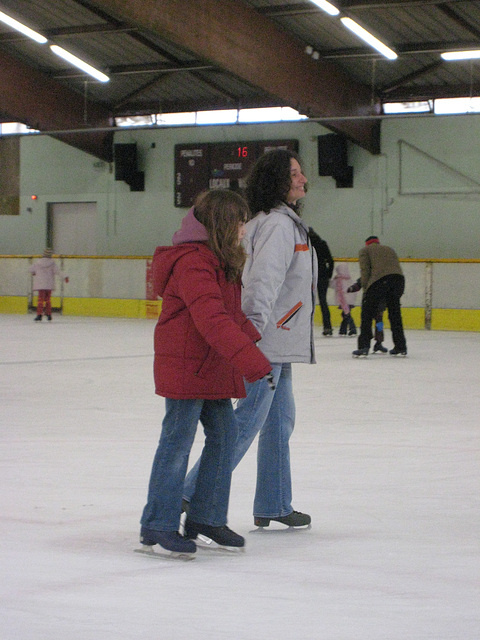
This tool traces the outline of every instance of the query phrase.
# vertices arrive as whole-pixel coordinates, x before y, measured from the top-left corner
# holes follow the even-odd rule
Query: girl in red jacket
[[[154,291],[162,300],[162,310],[155,329],[154,344],[155,349],[154,374],[156,393],[165,397],[165,413],[160,440],[153,463],[147,501],[141,520],[141,543],[148,546],[158,544],[171,552],[192,553],[196,551],[195,538],[201,533],[223,546],[244,547],[244,539],[226,527],[232,468],[232,459],[237,433],[231,398],[246,397],[243,376],[250,383],[270,374],[271,365],[255,344],[261,336],[241,310],[240,276],[246,257],[240,242],[245,232],[244,226],[249,214],[248,206],[241,196],[230,191],[211,191],[202,194],[183,220],[181,229],[174,234],[172,247],[157,247],[153,261]],[[178,531],[180,522],[183,486],[190,453],[199,419],[204,429],[205,441],[195,493],[191,500],[183,538]]]

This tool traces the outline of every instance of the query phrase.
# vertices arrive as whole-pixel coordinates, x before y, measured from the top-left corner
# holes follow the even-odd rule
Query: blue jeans
[[[260,432],[258,444],[257,461],[257,480],[254,504],[254,516],[277,517],[288,515],[293,511],[290,464],[289,439],[294,429],[295,411],[292,383],[292,366],[290,363],[272,364],[272,371],[276,385],[275,392],[270,389],[264,378],[252,384],[246,383],[247,397],[239,400],[235,413],[238,429],[238,436],[233,461],[234,469],[246,453],[256,436]],[[190,501],[198,484],[200,460],[187,475],[184,490],[184,497]]]
[[[237,430],[231,399],[209,400],[198,399],[186,400],[177,400],[166,398],[166,410],[160,439],[153,463],[149,485],[147,503],[142,513],[141,524],[148,528],[161,531],[177,531],[179,527],[183,488],[188,465],[189,456],[196,432],[199,419],[203,426],[205,435],[205,443],[199,463],[198,478],[195,492],[191,498],[191,507],[189,516],[193,521],[214,526],[221,526],[226,524],[231,481],[233,453],[237,436]]]

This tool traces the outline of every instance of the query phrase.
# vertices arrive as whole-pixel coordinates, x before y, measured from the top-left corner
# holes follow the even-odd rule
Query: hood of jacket
[[[172,244],[176,245],[187,242],[204,242],[208,240],[208,234],[206,228],[194,217],[194,207],[191,207],[182,220],[180,229],[173,234]]]

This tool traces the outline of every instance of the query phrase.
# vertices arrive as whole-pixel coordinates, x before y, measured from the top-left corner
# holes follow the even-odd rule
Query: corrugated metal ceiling
[[[1,9],[111,76],[108,85],[92,81],[52,54],[48,48],[39,46],[0,23],[0,50],[104,106],[113,116],[202,109],[263,106],[281,104],[271,94],[198,57],[193,51],[184,50],[155,33],[136,27],[98,9],[101,4],[84,0],[0,0]],[[311,45],[323,59],[329,60],[345,71],[348,77],[366,86],[381,100],[414,100],[480,94],[480,62],[448,63],[440,61],[439,51],[449,49],[480,47],[480,1],[445,0],[441,2],[409,0],[397,1],[354,0],[332,1],[344,15],[351,17],[371,31],[400,55],[396,61],[387,61],[345,29],[338,19],[327,15],[310,2],[273,0],[245,0],[244,3],[279,26],[303,46]]]

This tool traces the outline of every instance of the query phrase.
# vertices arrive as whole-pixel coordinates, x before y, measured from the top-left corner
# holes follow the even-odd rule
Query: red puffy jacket
[[[228,283],[217,257],[204,242],[189,242],[170,247],[158,247],[153,258],[154,293],[162,298],[162,310],[155,329],[154,342],[155,351],[154,368],[155,390],[158,395],[175,399],[212,399],[245,397],[244,377],[250,382],[260,379],[271,371],[271,365],[254,342],[260,339],[259,333],[241,310],[241,283]]]

